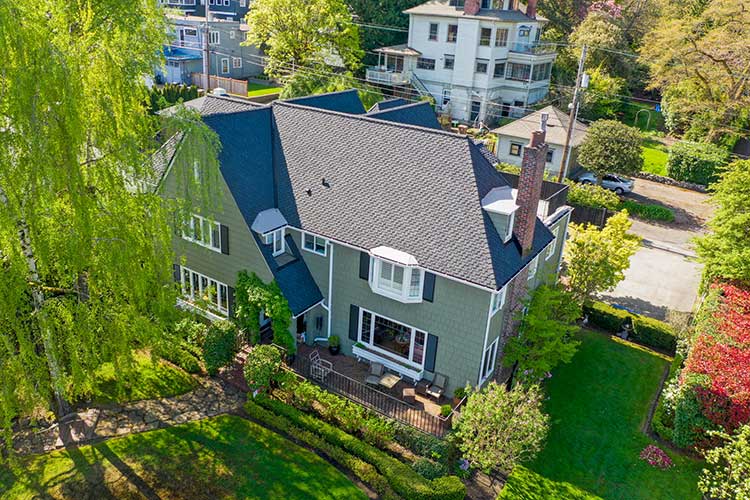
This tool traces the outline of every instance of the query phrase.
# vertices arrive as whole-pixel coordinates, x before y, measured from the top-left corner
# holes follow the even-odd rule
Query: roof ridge
[[[243,97],[234,95],[218,95],[211,93],[207,93],[201,97],[230,101],[249,105],[249,106],[257,108],[262,107],[269,107],[269,105],[267,104],[256,103],[248,98]]]
[[[416,101],[418,102],[413,102],[398,106],[396,106],[382,110],[370,112],[367,113],[368,116],[373,117],[376,115],[393,111],[398,110],[402,110],[406,108],[420,106],[425,104],[429,105],[429,101]]]
[[[330,92],[326,92],[321,94],[313,94],[305,96],[291,98],[282,100],[274,101],[275,102],[285,102],[293,104],[296,103],[291,101],[299,101],[317,97],[324,96],[343,94],[354,92],[358,91],[355,89],[347,89],[343,90]]]
[[[380,119],[367,114],[359,114],[357,115],[325,109],[307,106],[287,101],[274,101],[270,106],[281,106],[293,108],[297,108],[324,114],[335,115],[353,119],[377,123],[404,129],[426,132],[438,135],[459,139],[466,142],[470,142],[468,135],[462,135],[440,129],[436,129]]]

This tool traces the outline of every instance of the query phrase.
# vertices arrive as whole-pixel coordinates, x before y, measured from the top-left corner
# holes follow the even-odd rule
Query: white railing
[[[409,79],[405,72],[401,71],[395,71],[380,67],[373,67],[366,70],[366,79],[368,82],[392,85],[403,85],[409,83]]]

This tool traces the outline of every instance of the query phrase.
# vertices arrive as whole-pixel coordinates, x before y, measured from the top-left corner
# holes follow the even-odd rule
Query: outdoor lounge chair
[[[366,384],[378,385],[384,373],[384,366],[380,363],[374,362],[370,364],[370,371],[368,375],[365,380]]]
[[[437,373],[436,373],[433,380],[432,384],[428,387],[426,391],[429,396],[433,398],[437,401],[439,401],[440,397],[444,394],[447,383],[447,376]]]

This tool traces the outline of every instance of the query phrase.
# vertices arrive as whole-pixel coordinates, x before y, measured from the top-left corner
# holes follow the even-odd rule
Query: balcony
[[[555,45],[537,42],[530,43],[526,42],[517,42],[510,45],[509,51],[515,53],[533,55],[551,55],[556,53]]]
[[[403,71],[398,71],[379,66],[375,66],[367,68],[366,73],[366,80],[371,83],[390,85],[407,85],[410,81],[409,75]]]

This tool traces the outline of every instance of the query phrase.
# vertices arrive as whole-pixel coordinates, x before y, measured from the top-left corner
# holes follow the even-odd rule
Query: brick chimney
[[[522,254],[526,256],[533,246],[534,232],[537,215],[537,211],[540,199],[548,146],[545,141],[546,137],[546,126],[547,116],[542,115],[541,130],[533,131],[530,143],[524,149],[516,199],[516,203],[519,207],[515,215],[513,231],[522,248]]]
[[[464,5],[464,15],[477,15],[480,10],[481,4],[481,0],[465,0]]]
[[[532,19],[536,19],[537,9],[537,0],[527,0],[527,4],[526,15]]]

